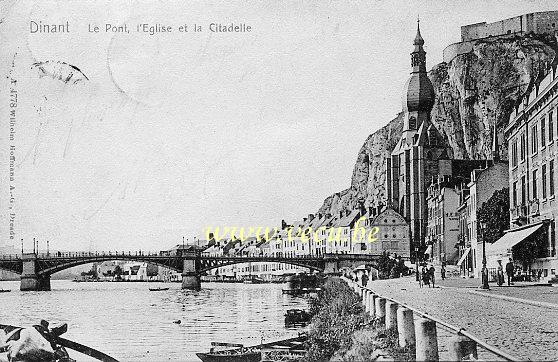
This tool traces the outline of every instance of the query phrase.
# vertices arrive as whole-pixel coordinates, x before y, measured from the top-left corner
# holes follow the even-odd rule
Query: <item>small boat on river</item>
[[[289,309],[285,315],[285,325],[288,326],[304,326],[310,323],[311,317],[309,313],[304,310],[298,309]]]
[[[9,292],[12,290],[0,289],[0,293],[4,293]]]
[[[296,355],[300,357],[305,353],[303,345],[306,338],[305,334],[297,337],[269,343],[263,343],[258,345],[245,347],[243,344],[237,344],[217,342],[212,342],[209,353],[195,353],[203,362],[258,362],[262,360],[262,353],[266,353],[270,352],[274,354],[281,353],[287,355]]]
[[[243,283],[246,284],[261,284],[266,283],[266,281],[256,276],[251,276],[243,280]]]
[[[150,291],[164,291],[169,290],[169,287],[159,287],[155,288],[149,288]]]

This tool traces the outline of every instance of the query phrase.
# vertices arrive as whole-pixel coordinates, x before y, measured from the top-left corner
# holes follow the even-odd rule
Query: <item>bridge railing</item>
[[[398,339],[400,347],[415,346],[416,360],[439,361],[437,326],[448,331],[454,335],[449,345],[450,360],[460,361],[465,359],[478,360],[477,346],[479,346],[493,355],[506,361],[522,361],[522,360],[489,344],[462,328],[457,327],[392,298],[380,295],[371,289],[346,278],[341,278],[359,294],[368,314],[384,323],[386,329],[391,329],[398,332]]]
[[[270,253],[225,254],[217,256],[206,255],[202,252],[198,252],[194,255],[206,258],[229,258],[233,259],[252,258],[260,258],[264,259],[269,258],[300,259],[300,260],[309,259],[320,259],[335,258],[351,260],[352,259],[375,258],[380,255],[366,254],[340,254],[332,253],[317,255],[313,254],[295,255],[289,255]],[[129,257],[135,256],[140,257],[174,257],[182,255],[174,255],[162,254],[157,252],[147,251],[81,251],[71,252],[54,251],[46,252],[36,253],[37,257],[42,259],[57,258],[75,258],[86,257],[90,258],[97,257],[120,257],[124,256]],[[16,260],[21,259],[21,254],[6,254],[0,255],[0,259],[5,260]],[[193,254],[187,253],[189,257]]]
[[[0,255],[0,259],[5,260],[20,260],[21,258],[21,254],[2,254],[4,255]]]

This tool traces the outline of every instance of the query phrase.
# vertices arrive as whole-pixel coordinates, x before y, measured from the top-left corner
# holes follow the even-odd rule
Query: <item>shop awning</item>
[[[492,244],[486,245],[486,255],[501,255],[507,253],[511,248],[527,238],[540,229],[544,225],[541,223],[535,225],[523,228],[516,231],[512,230],[507,231],[505,235]]]
[[[432,245],[428,245],[427,249],[425,250],[424,254],[428,254],[430,257],[432,253]]]
[[[467,257],[471,249],[470,247],[466,249],[465,250],[463,254],[457,263],[457,266],[461,266],[461,265]]]

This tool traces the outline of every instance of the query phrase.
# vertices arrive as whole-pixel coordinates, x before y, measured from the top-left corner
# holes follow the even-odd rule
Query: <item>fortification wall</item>
[[[452,44],[446,47],[443,52],[443,58],[444,62],[448,63],[456,57],[456,56],[470,52],[472,48],[473,41],[480,39],[492,37],[503,37],[517,34],[521,35],[531,33],[539,34],[548,33],[552,34],[558,31],[558,11],[550,11],[548,12],[542,12],[526,14],[519,16],[491,23],[484,22],[462,26],[461,29],[461,42]]]

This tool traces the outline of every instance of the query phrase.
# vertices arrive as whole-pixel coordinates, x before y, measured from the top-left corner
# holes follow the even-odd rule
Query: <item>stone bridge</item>
[[[177,255],[166,255],[135,253],[94,253],[90,252],[72,253],[56,253],[47,254],[27,253],[19,255],[6,255],[0,256],[0,269],[7,270],[20,275],[21,280],[20,289],[24,291],[50,291],[50,278],[52,274],[73,267],[90,263],[117,260],[144,262],[154,264],[174,270],[182,274],[182,289],[200,289],[200,276],[209,270],[235,264],[253,262],[283,263],[303,267],[330,274],[339,272],[342,268],[351,268],[363,264],[375,266],[380,255],[366,254],[326,254],[318,256],[309,255],[299,256],[228,256],[208,256],[198,253],[191,252]]]

